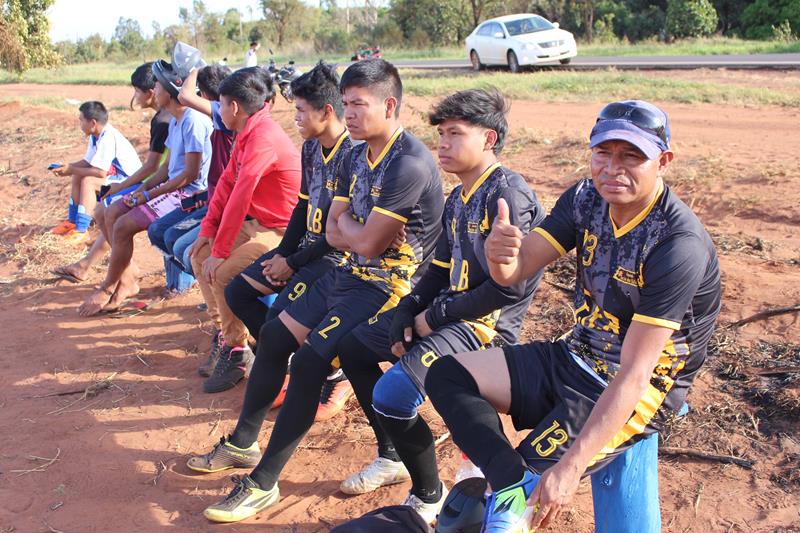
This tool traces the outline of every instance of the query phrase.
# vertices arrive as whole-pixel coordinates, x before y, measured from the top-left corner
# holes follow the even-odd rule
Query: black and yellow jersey
[[[442,221],[443,230],[438,241],[431,267],[415,292],[425,299],[427,278],[444,278],[444,273],[438,269],[447,269],[447,285],[439,289],[438,295],[432,301],[426,316],[429,326],[435,329],[445,324],[459,320],[467,321],[483,344],[489,344],[498,332],[506,343],[514,343],[533,295],[541,279],[541,272],[516,286],[504,287],[497,284],[490,277],[484,246],[497,212],[498,199],[503,198],[509,206],[511,223],[519,227],[525,235],[544,219],[545,214],[534,193],[520,175],[496,163],[489,167],[467,191],[461,185],[457,186],[446,200]]]
[[[444,197],[437,167],[428,148],[411,134],[399,128],[373,162],[369,160],[367,142],[353,148],[349,158],[342,163],[335,200],[349,202],[348,214],[363,224],[373,211],[395,218],[405,224],[406,240],[399,250],[390,248],[374,260],[351,252],[344,268],[361,279],[375,284],[387,293],[398,298],[408,293],[417,278],[417,269],[431,256],[441,229],[439,222],[443,207]]]
[[[590,179],[584,179],[566,191],[559,199],[550,214],[536,230],[562,254],[576,248],[577,276],[574,302],[576,323],[567,341],[568,349],[608,383],[613,379],[619,369],[621,349],[626,332],[633,320],[665,327],[674,330],[653,373],[641,412],[645,424],[662,404],[671,409],[680,408],[688,388],[705,359],[707,346],[720,310],[721,287],[718,259],[711,238],[693,212],[666,187],[662,186],[650,204],[626,225],[618,228],[610,216],[608,204],[600,195]]]

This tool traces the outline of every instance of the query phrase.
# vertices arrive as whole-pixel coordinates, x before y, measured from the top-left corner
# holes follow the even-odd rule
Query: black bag
[[[432,533],[433,531],[421,516],[412,508],[408,506],[396,505],[376,509],[358,518],[332,528],[331,533]]]

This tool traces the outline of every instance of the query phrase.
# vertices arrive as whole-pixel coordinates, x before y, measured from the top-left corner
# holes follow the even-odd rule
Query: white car
[[[466,39],[466,50],[474,70],[479,70],[485,65],[507,65],[512,72],[518,72],[521,66],[557,61],[566,65],[578,53],[574,37],[570,32],[560,29],[558,23],[552,23],[539,15],[531,14],[515,14],[490,19],[477,26]]]

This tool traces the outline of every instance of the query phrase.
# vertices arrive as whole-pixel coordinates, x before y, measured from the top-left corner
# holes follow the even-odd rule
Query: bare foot
[[[129,284],[120,282],[118,285],[116,290],[106,306],[104,310],[114,310],[120,308],[128,298],[136,295],[140,290],[138,283]]]
[[[82,282],[86,280],[88,270],[88,266],[83,265],[81,260],[68,265],[58,267],[53,270],[54,273],[71,281],[76,280],[74,281]]]
[[[83,317],[89,317],[97,314],[107,305],[108,305],[114,293],[107,289],[100,287],[79,306],[78,310],[78,314]]]

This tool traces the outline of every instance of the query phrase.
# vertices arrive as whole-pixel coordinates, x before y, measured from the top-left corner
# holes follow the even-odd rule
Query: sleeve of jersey
[[[576,227],[573,207],[577,191],[578,185],[575,185],[562,194],[548,216],[546,216],[540,225],[533,229],[534,232],[539,234],[543,237],[557,250],[560,255],[564,255],[576,246]]]
[[[643,285],[640,295],[640,300],[632,320],[675,330],[679,330],[696,294],[705,274],[709,256],[708,251],[697,236],[688,234],[678,234],[660,244],[647,258],[642,270]]]
[[[149,151],[161,154],[163,154],[166,149],[166,142],[169,131],[169,124],[165,122],[156,122],[151,131],[150,146]]]
[[[298,251],[287,257],[287,263],[293,270],[297,271],[304,266],[316,260],[320,259],[334,249],[329,245],[325,239],[318,239],[315,243]]]
[[[109,131],[97,143],[95,152],[87,162],[93,167],[106,172],[110,169],[113,160],[115,156],[115,145],[116,143],[114,138]]]
[[[301,196],[293,210],[285,233],[280,243],[277,248],[277,252],[284,257],[288,257],[296,252],[299,244],[305,234],[306,228],[306,216],[308,203],[307,198]]]
[[[483,317],[497,310],[517,302],[526,295],[527,280],[508,287],[496,284],[489,275],[483,244],[485,239],[481,239],[480,243],[473,249],[480,263],[471,268],[482,268],[486,274],[486,280],[472,289],[454,294],[441,305],[436,305],[427,310],[426,319],[430,327],[435,328],[460,320],[470,320]],[[526,234],[531,228],[531,224],[535,214],[535,206],[530,199],[514,188],[507,188],[487,203],[488,211],[487,216],[490,226],[497,215],[497,200],[501,197],[505,199],[509,207],[511,223],[517,226]]]
[[[406,224],[414,208],[418,203],[425,187],[428,182],[429,172],[418,158],[406,156],[402,156],[397,158],[386,171],[389,178],[384,184],[381,190],[380,195],[372,208],[372,212],[377,212],[396,219]]]

